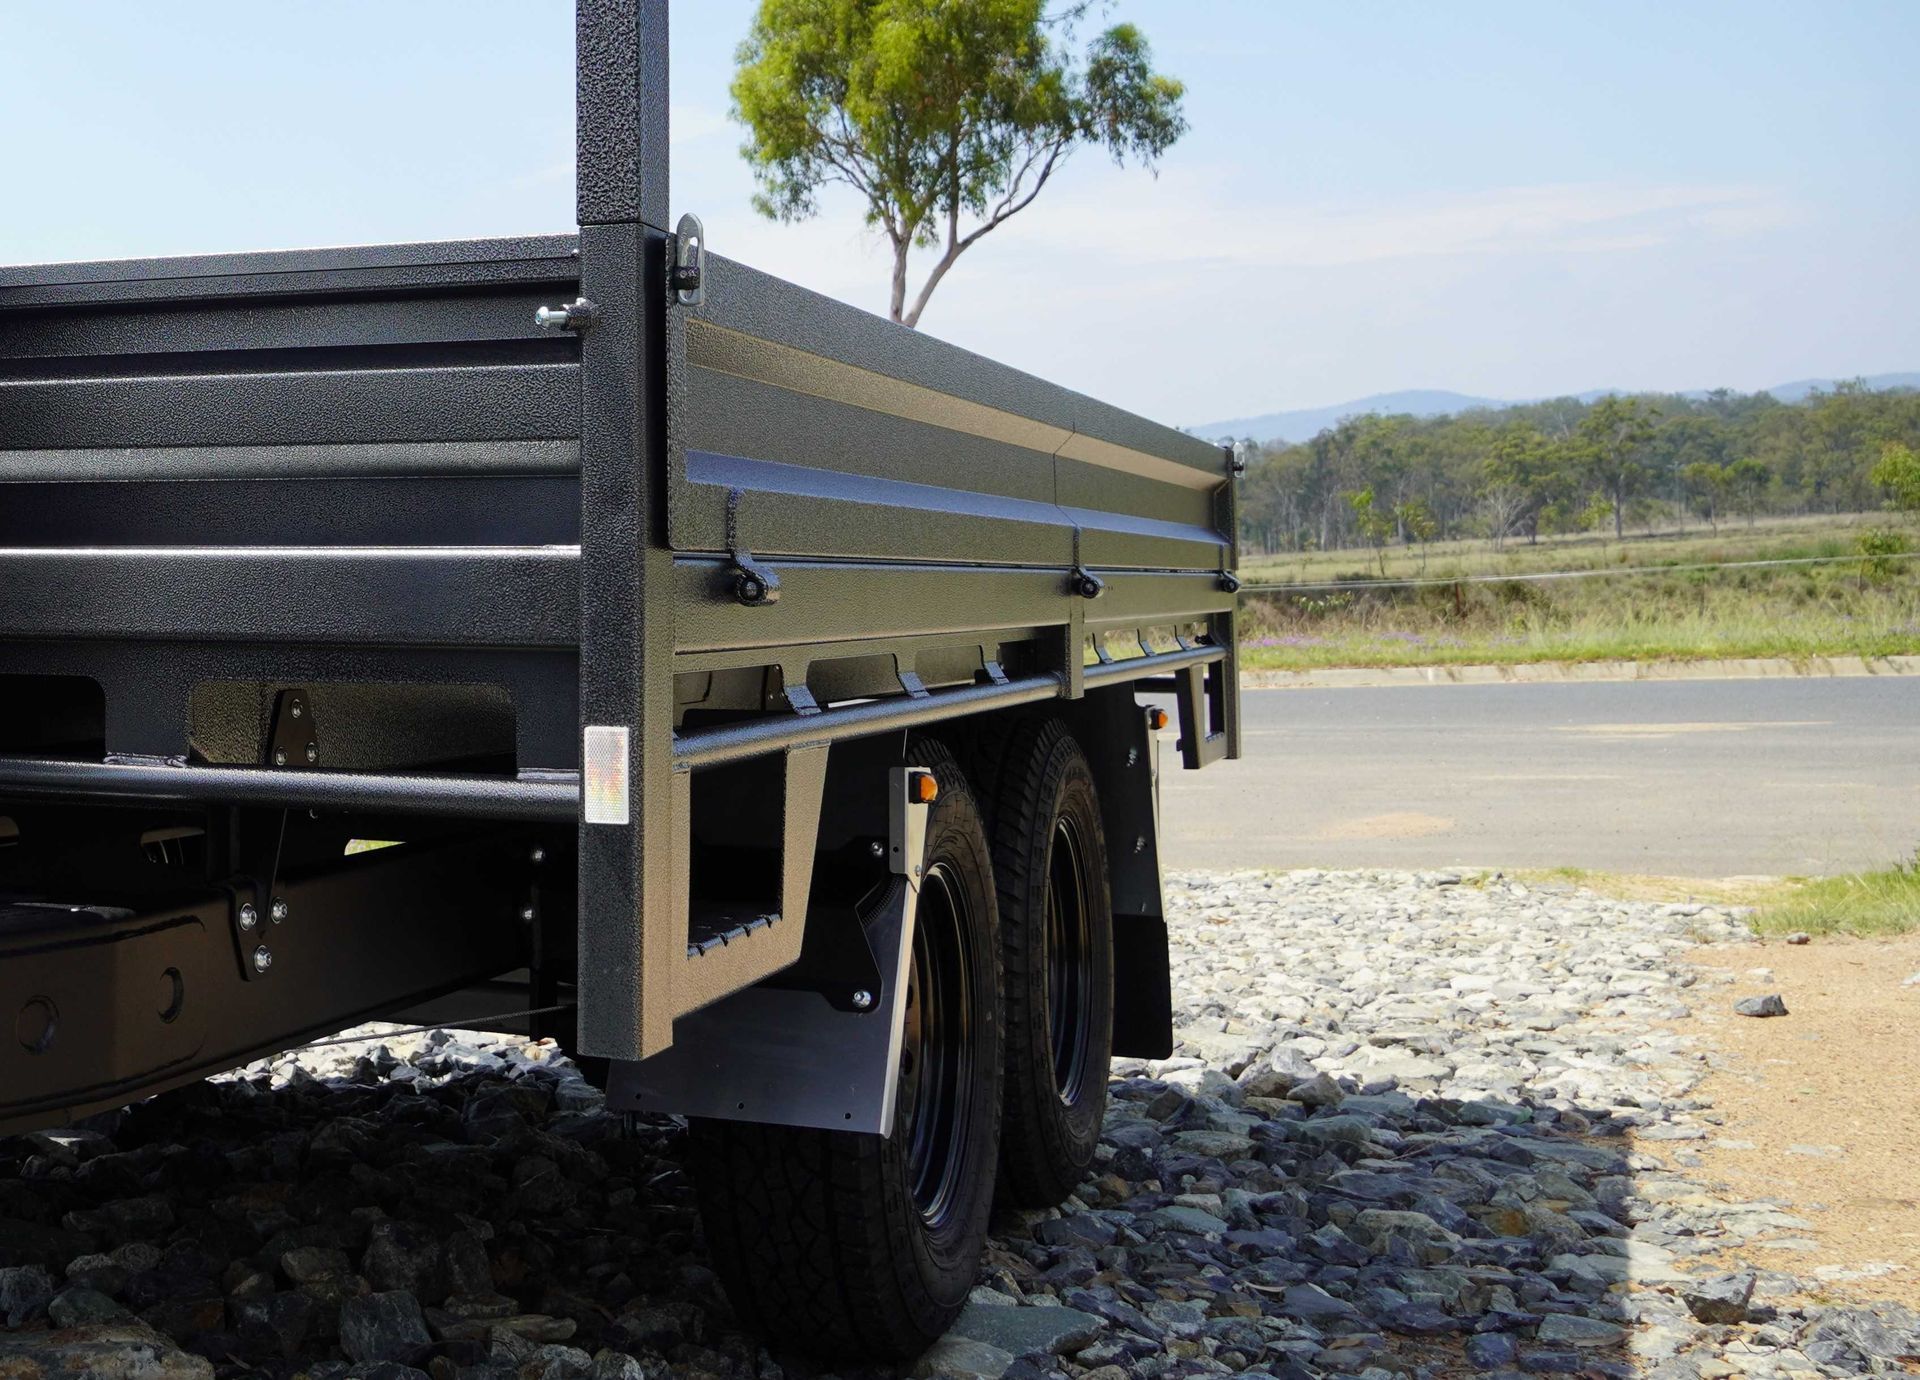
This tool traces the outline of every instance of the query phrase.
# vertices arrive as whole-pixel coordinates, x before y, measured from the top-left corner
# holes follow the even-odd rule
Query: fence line
[[[1351,591],[1400,588],[1448,587],[1466,584],[1533,582],[1702,571],[1908,560],[1920,558],[1920,551],[1879,555],[1850,555],[1729,562],[1710,562],[1643,567],[1627,567],[1569,571],[1554,571],[1504,575],[1493,574],[1395,579],[1349,579],[1320,582],[1286,583],[1242,583],[1241,594],[1269,594],[1320,591]]]

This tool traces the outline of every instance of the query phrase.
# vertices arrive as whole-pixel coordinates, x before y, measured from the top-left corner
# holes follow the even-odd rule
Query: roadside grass
[[[1892,936],[1920,930],[1920,854],[1914,860],[1877,871],[1807,881],[1784,892],[1777,899],[1761,905],[1754,919],[1755,927],[1763,934],[1780,934],[1798,931],[1819,935]]]
[[[1777,936],[1799,932],[1823,936],[1885,937],[1920,931],[1920,853],[1913,860],[1876,871],[1823,878],[1787,877],[1734,877],[1716,880],[1602,872],[1570,867],[1516,870],[1507,875],[1531,885],[1563,883],[1621,900],[1751,907],[1750,922],[1761,935]]]
[[[1318,568],[1288,567],[1284,579],[1341,578],[1341,589],[1246,597],[1242,606],[1243,665],[1257,669],[1301,670],[1345,666],[1411,666],[1553,662],[1694,660],[1777,657],[1806,662],[1839,655],[1874,659],[1920,652],[1920,561],[1900,562],[1872,572],[1855,562],[1765,569],[1675,570],[1602,579],[1380,588],[1370,553],[1351,551],[1300,558]],[[1695,538],[1667,541],[1655,555],[1653,540],[1604,544],[1619,561],[1599,561],[1597,548],[1568,541],[1492,554],[1484,543],[1452,560],[1430,560],[1428,577],[1649,565],[1853,555],[1862,518],[1789,529],[1779,525],[1744,546]],[[1249,583],[1283,573],[1256,567]]]

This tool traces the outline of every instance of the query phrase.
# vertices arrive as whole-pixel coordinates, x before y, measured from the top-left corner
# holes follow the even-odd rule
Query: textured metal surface
[[[253,729],[245,709],[289,687],[384,683],[448,692],[417,717],[378,724],[405,696],[340,696],[327,730],[393,773],[315,774],[332,805],[501,817],[578,810],[577,772],[583,724],[627,728],[628,821],[582,828],[578,858],[579,1039],[586,1052],[634,1058],[668,1045],[693,898],[677,862],[690,764],[786,750],[1099,687],[1161,668],[1084,669],[1087,634],[1206,629],[1231,681],[1234,600],[1219,578],[1234,563],[1230,469],[1212,446],[709,254],[702,303],[668,303],[666,9],[658,0],[577,0],[577,236],[0,269],[0,676],[86,677],[99,687],[103,763],[0,767],[100,798],[291,803],[230,767],[112,767],[132,759],[243,758]],[[736,598],[734,553],[751,552],[782,596],[750,608]],[[585,299],[595,306],[563,332],[541,332],[534,308]],[[758,721],[675,734],[676,676],[698,723],[757,713]],[[461,686],[494,696],[458,732]],[[1105,586],[1097,601],[1076,597],[1069,575],[1083,570]],[[1219,697],[1228,753],[1237,745],[1231,690]],[[899,687],[926,684],[933,696],[893,702]],[[810,725],[789,709],[827,706]]]
[[[747,988],[677,1022],[673,1047],[642,1061],[615,1063],[607,1087],[612,1109],[678,1114],[886,1135],[891,1130],[897,1081],[904,983],[898,980],[911,938],[916,893],[900,880],[864,924],[868,945],[880,965],[879,998],[865,1011],[836,1007],[820,992],[766,985]]]
[[[285,870],[273,891],[290,903],[286,923],[263,922],[244,947],[270,943],[273,961],[266,980],[246,980],[229,917],[230,898],[203,886],[184,897],[123,896],[104,883],[79,896],[69,892],[45,896],[54,908],[0,909],[0,997],[45,993],[59,1009],[61,1028],[44,1052],[31,1054],[13,1039],[0,1044],[0,1131],[47,1124],[124,1102],[375,1014],[524,965],[525,935],[516,913],[513,870],[525,849],[484,837],[443,845],[384,850],[319,869]],[[172,1021],[161,1018],[161,1000],[177,991],[182,1000]],[[89,905],[81,915],[66,911],[71,904]]]
[[[577,220],[581,224],[643,223],[660,230],[668,226],[668,26],[665,0],[579,0],[576,9],[576,166]]]
[[[0,793],[26,798],[50,796],[153,802],[201,802],[297,809],[356,810],[480,819],[572,821],[578,813],[580,789],[576,772],[533,772],[511,779],[486,776],[456,777],[319,771],[296,773],[261,768],[0,758]]]

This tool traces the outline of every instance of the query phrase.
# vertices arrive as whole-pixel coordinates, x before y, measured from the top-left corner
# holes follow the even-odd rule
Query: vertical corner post
[[[1225,649],[1225,659],[1217,664],[1216,697],[1226,759],[1237,760],[1242,756],[1238,627],[1239,582],[1237,578],[1222,581],[1230,597],[1226,610],[1210,617],[1210,638]],[[1223,570],[1237,573],[1239,563],[1238,482],[1244,466],[1233,445],[1224,446],[1225,481],[1216,492],[1215,512],[1223,542]]]
[[[581,558],[580,701],[582,726],[626,727],[626,809],[622,822],[579,824],[578,957],[579,1037],[582,1053],[613,1058],[642,1058],[672,1043],[672,971],[684,955],[685,922],[674,881],[671,763],[673,614],[666,598],[671,562],[665,540],[666,384],[667,12],[666,0],[578,0],[576,15],[577,165],[580,293],[597,307],[592,326],[580,333]]]

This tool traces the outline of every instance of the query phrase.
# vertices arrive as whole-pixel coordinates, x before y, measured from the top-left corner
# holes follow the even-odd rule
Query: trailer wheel
[[[737,1313],[775,1346],[839,1359],[899,1360],[919,1354],[951,1325],[975,1281],[992,1205],[1001,1118],[1002,1020],[998,923],[988,844],[977,805],[950,750],[929,739],[910,742],[907,760],[933,770],[941,787],[928,818],[925,868],[915,926],[897,1104],[891,1137],[699,1119],[691,1123],[693,1167],[709,1249]]]
[[[1001,1194],[1010,1204],[1037,1208],[1058,1204],[1082,1182],[1092,1163],[1106,1105],[1112,1031],[1114,961],[1108,868],[1099,803],[1092,772],[1077,742],[1060,719],[1024,716],[1014,722],[1000,758],[993,818],[994,860],[1002,927],[1006,1001],[1006,1106],[1002,1140]]]

